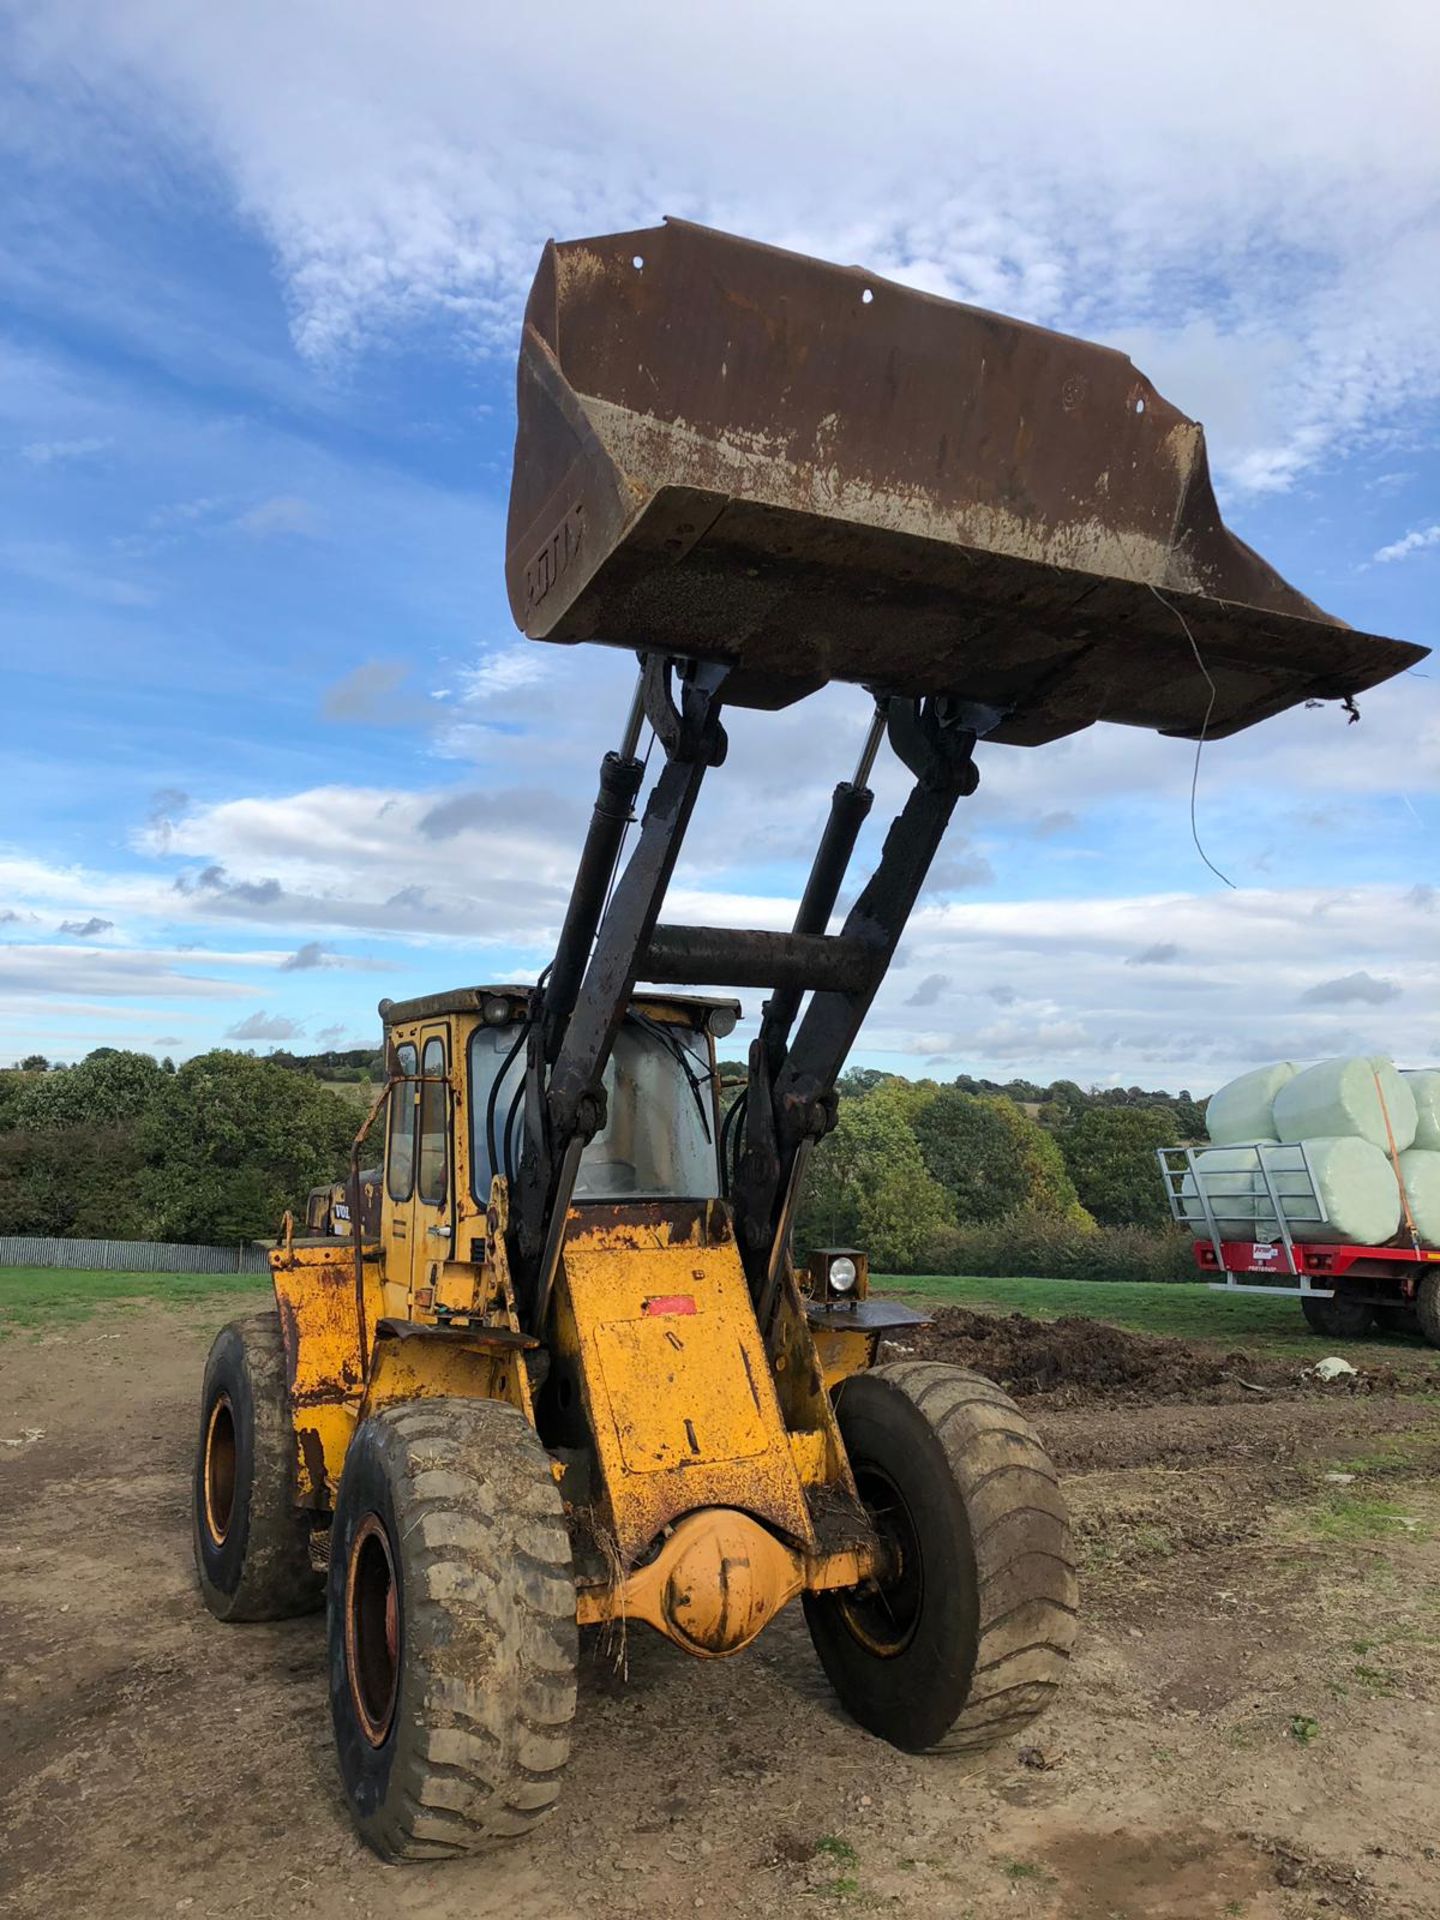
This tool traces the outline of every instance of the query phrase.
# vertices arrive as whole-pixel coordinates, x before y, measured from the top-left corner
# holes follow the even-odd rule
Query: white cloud
[[[319,529],[320,518],[314,506],[298,496],[284,495],[262,500],[238,516],[234,524],[237,530],[257,538],[290,535],[313,537]]]
[[[34,441],[21,448],[22,457],[33,465],[46,466],[81,460],[106,450],[114,443],[109,437],[85,437],[81,438]]]
[[[517,641],[508,645],[488,649],[475,664],[464,669],[460,677],[461,698],[469,703],[481,704],[506,697],[517,691],[535,686],[550,676],[551,664],[538,646],[526,641]]]
[[[1238,487],[1281,489],[1337,449],[1365,442],[1440,389],[1434,80],[1440,18],[1409,0],[1380,0],[1362,15],[1339,0],[1319,0],[1305,13],[1216,0],[1203,17],[1128,3],[1086,10],[1055,0],[1019,8],[897,0],[888,8],[735,0],[718,35],[708,15],[631,0],[564,0],[547,10],[541,40],[528,13],[429,0],[400,12],[387,0],[353,0],[343,18],[270,0],[178,18],[172,0],[57,0],[26,15],[17,58],[22,78],[168,132],[201,148],[275,252],[303,350],[323,358],[420,321],[506,352],[543,238],[644,225],[669,210],[1040,320],[1118,338],[1140,336],[1177,383],[1171,399],[1211,420],[1220,463]],[[115,141],[97,117],[89,146],[101,165]],[[135,167],[133,128],[117,150]]]
[[[1434,918],[1411,888],[1363,886],[1340,891],[1301,888],[1115,898],[967,903],[921,909],[906,936],[897,967],[884,984],[865,1032],[864,1051],[906,1073],[980,1071],[992,1060],[1027,1078],[1161,1085],[1205,1091],[1252,1064],[1278,1058],[1316,1059],[1351,1051],[1391,1051],[1404,1064],[1423,1064],[1440,1055],[1440,954],[1434,939]],[[915,991],[940,968],[950,978],[945,1032],[916,1033],[909,1003]],[[1177,950],[1166,964],[1134,967],[1131,957],[1157,943]]]
[[[13,945],[0,949],[0,995],[25,997],[58,995],[142,997],[170,1002],[179,999],[234,999],[253,990],[176,966],[166,956],[149,951]],[[207,956],[186,956],[192,962]]]
[[[1412,1065],[1440,1056],[1440,963],[1432,889],[1410,883],[1152,892],[1129,897],[927,900],[918,910],[864,1032],[860,1055],[909,1073],[985,1071],[988,1062],[1028,1076],[1208,1088],[1257,1060],[1388,1049]],[[131,940],[154,938],[152,951],[13,946],[4,953],[0,986],[29,995],[149,996],[164,1004],[256,992],[246,978],[293,981],[299,1000],[265,1009],[266,1019],[320,1018],[302,989],[324,977],[324,1018],[359,1016],[334,1000],[341,975],[285,962],[329,958],[327,937],[341,930],[391,941],[390,964],[439,985],[449,976],[530,975],[551,953],[573,872],[584,808],[536,789],[444,794],[330,787],[279,798],[236,800],[167,818],[168,848],[148,829],[139,844],[154,851],[154,868],[110,875],[0,859],[0,893],[54,913],[80,903],[116,914]],[[698,861],[677,877],[664,911],[672,922],[786,929],[794,918],[795,887],[758,891],[744,869]],[[244,949],[236,934],[286,931],[297,945]],[[188,950],[163,928],[188,922],[213,945]],[[177,861],[186,861],[187,891],[172,885]]]
[[[1376,562],[1387,563],[1403,559],[1414,553],[1440,544],[1440,524],[1435,524],[1422,529],[1413,530],[1396,541],[1377,550],[1373,557]]]

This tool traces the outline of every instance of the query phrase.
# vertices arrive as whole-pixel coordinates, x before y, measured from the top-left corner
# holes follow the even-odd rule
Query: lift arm
[[[764,1325],[769,1320],[805,1160],[835,1121],[834,1084],[898,946],[958,799],[976,788],[975,743],[1001,716],[963,701],[888,699],[880,701],[853,780],[837,787],[791,934],[661,926],[657,921],[705,774],[724,759],[726,741],[720,715],[728,668],[690,663],[677,673],[674,665],[653,654],[642,663],[641,700],[665,753],[634,847],[605,908],[596,846],[619,848],[611,791],[635,763],[633,718],[621,755],[606,755],[596,813],[566,919],[566,934],[531,1037],[527,1071],[527,1132],[516,1225],[519,1272],[532,1274],[526,1314],[535,1332],[543,1332],[583,1149],[605,1122],[604,1070],[639,978],[688,985],[774,983],[750,1056],[743,1151],[732,1190],[738,1240]],[[886,837],[879,863],[835,937],[825,932],[872,796],[867,783],[883,732],[916,777],[913,790]],[[581,974],[577,941],[587,925],[595,927],[593,948]],[[792,1042],[789,1035],[805,992],[813,996]]]

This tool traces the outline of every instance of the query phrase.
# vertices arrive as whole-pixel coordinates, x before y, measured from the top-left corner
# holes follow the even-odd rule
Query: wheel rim
[[[351,1549],[346,1586],[346,1662],[352,1699],[361,1730],[372,1746],[381,1746],[387,1737],[395,1714],[399,1671],[399,1593],[388,1532],[378,1515],[372,1512],[361,1523]]]
[[[234,1412],[228,1395],[220,1393],[212,1404],[207,1422],[203,1471],[204,1514],[207,1529],[216,1545],[224,1544],[232,1522],[237,1478],[237,1450]]]
[[[905,1651],[917,1630],[924,1600],[924,1570],[917,1529],[909,1507],[894,1480],[872,1463],[853,1463],[858,1493],[879,1537],[882,1549],[882,1573],[864,1587],[839,1595],[840,1613],[853,1637],[878,1658],[895,1658]]]

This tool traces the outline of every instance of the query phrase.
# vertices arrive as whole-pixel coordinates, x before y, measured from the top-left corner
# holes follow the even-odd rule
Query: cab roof
[[[507,983],[456,988],[401,1001],[382,999],[377,1009],[385,1027],[456,1013],[481,1013],[486,998],[504,998],[512,1003],[512,1018],[518,1018],[534,989],[530,985]],[[742,1010],[740,1001],[730,998],[639,991],[633,995],[631,1005],[666,1009],[700,1024],[705,1016],[717,1010],[730,1010],[738,1020]]]

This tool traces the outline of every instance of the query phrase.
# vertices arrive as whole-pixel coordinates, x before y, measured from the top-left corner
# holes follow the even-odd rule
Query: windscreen
[[[705,1035],[631,1014],[622,1027],[604,1074],[608,1122],[584,1150],[574,1197],[576,1201],[718,1197],[719,1185],[709,1050]],[[506,1138],[509,1134],[508,1171],[512,1177],[520,1155],[524,1046],[517,1046],[519,1028],[477,1028],[469,1045],[474,1180],[477,1200],[487,1201],[493,1172],[507,1173]]]

